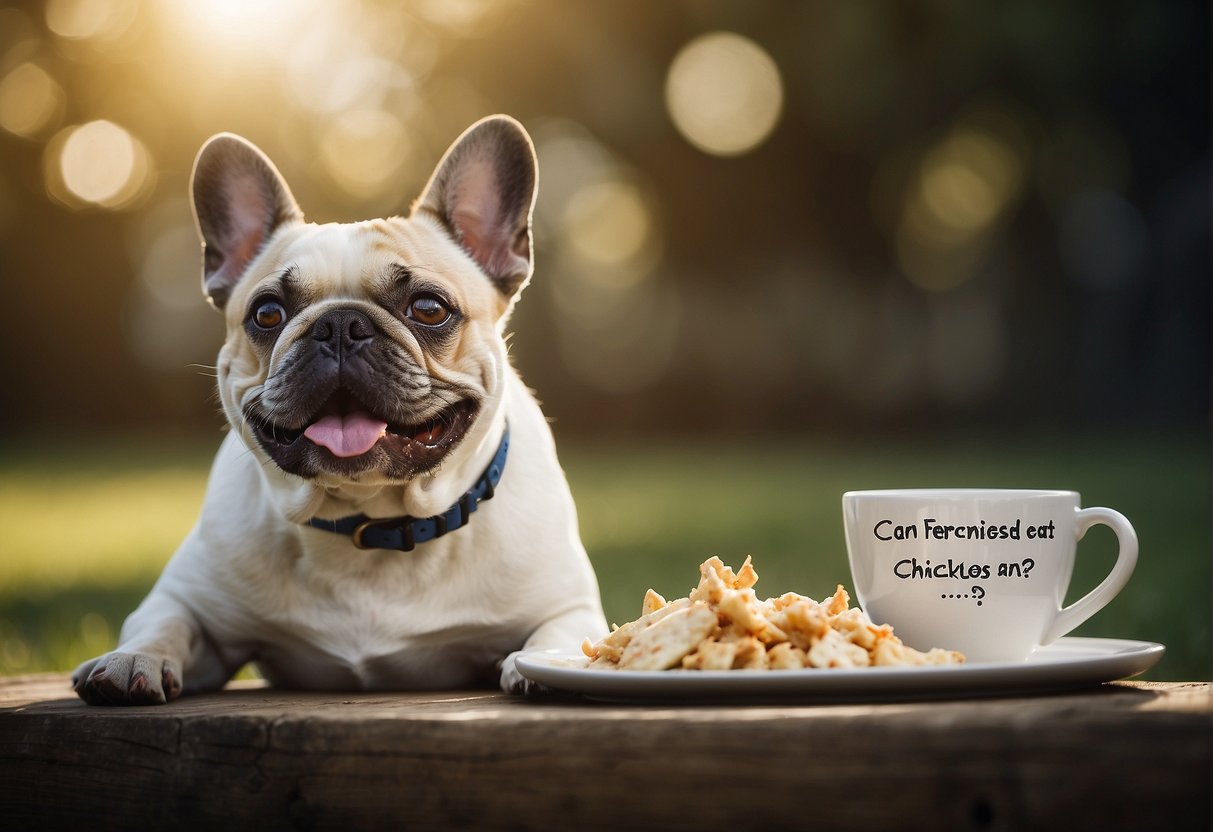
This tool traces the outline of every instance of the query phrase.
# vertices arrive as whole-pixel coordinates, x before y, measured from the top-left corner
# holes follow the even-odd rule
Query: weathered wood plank
[[[213,827],[352,829],[397,824],[407,829],[648,828],[1073,829],[1209,829],[1213,702],[1208,684],[1121,683],[1076,694],[967,701],[779,706],[644,707],[603,705],[573,700],[529,701],[481,691],[414,694],[324,694],[284,692],[246,685],[153,708],[89,708],[70,697],[62,677],[38,677],[0,682],[0,826],[123,828],[151,823]]]

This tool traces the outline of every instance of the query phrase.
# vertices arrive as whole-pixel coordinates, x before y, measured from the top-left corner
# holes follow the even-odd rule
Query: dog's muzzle
[[[475,391],[456,389],[429,377],[403,349],[379,329],[367,313],[354,307],[339,307],[322,313],[297,343],[291,347],[275,380],[277,390],[290,390],[289,398],[279,392],[272,401],[259,397],[246,405],[244,414],[257,442],[273,461],[286,472],[306,477],[328,474],[352,478],[374,473],[387,479],[404,480],[433,469],[467,433],[480,407]]]

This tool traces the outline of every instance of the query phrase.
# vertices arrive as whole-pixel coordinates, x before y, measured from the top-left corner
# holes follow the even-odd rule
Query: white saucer
[[[557,650],[537,651],[517,657],[517,668],[525,677],[554,689],[582,694],[593,699],[630,702],[765,701],[801,702],[947,698],[1045,692],[1085,687],[1138,675],[1158,663],[1166,649],[1158,643],[1114,639],[1066,637],[1038,650],[1024,662],[974,663],[941,666],[759,671],[624,671],[586,668],[586,658],[578,651]]]

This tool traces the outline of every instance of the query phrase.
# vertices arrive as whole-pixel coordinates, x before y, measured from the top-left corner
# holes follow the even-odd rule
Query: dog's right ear
[[[456,242],[471,256],[507,300],[513,298],[530,278],[533,268],[531,221],[537,186],[537,161],[532,141],[522,125],[510,117],[498,115],[483,119],[469,127],[448,149],[414,207],[414,211],[427,211],[437,218]]]
[[[221,133],[208,140],[197,154],[191,178],[191,189],[196,223],[203,242],[203,291],[213,305],[222,309],[247,266],[271,234],[283,224],[302,222],[303,216],[285,181],[266,155],[247,140],[229,133]]]

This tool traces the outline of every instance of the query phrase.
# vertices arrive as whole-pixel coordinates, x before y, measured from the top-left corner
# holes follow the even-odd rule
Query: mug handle
[[[1093,525],[1101,524],[1109,526],[1116,534],[1119,544],[1118,558],[1109,575],[1094,589],[1076,602],[1061,610],[1045,633],[1041,643],[1047,645],[1076,628],[1111,601],[1127,583],[1134,570],[1138,555],[1138,541],[1135,531],[1125,516],[1111,509],[1099,507],[1076,510],[1075,540],[1081,540]]]

